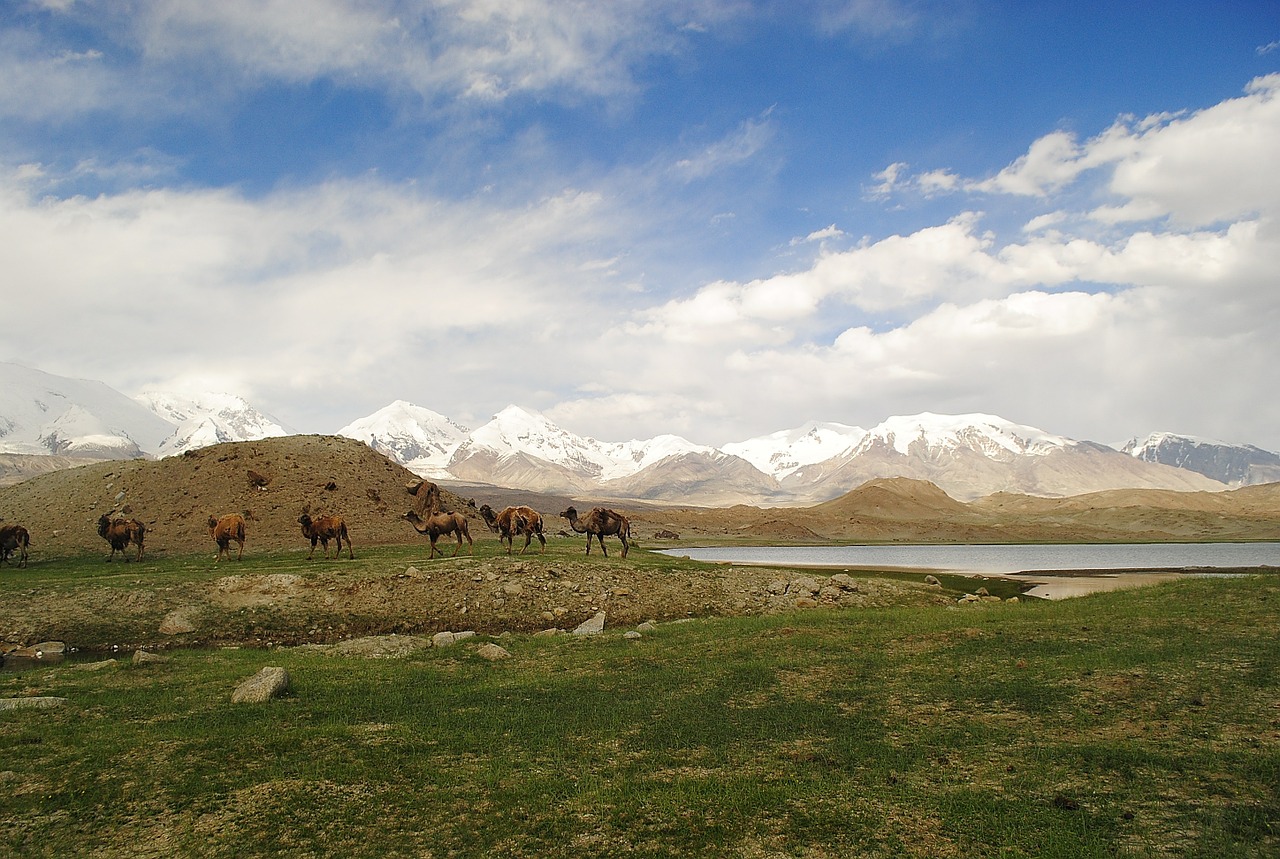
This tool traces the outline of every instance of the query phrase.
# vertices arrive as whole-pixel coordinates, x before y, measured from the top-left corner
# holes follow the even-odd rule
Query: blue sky
[[[331,432],[400,398],[476,427],[511,402],[542,413],[578,434],[617,441],[669,432],[715,446],[820,419],[870,427],[892,414],[984,412],[1077,438],[1111,442],[1161,429],[1280,448],[1280,406],[1269,393],[1277,362],[1280,178],[1280,7],[1273,3],[736,2],[397,1],[18,0],[0,5],[0,257],[11,321],[0,340],[0,359],[109,384],[129,394],[148,388],[234,391],[301,432]]]

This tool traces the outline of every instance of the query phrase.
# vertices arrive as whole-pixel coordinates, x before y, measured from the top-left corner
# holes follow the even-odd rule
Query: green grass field
[[[339,658],[307,649],[178,650],[165,665],[97,668],[69,664],[0,676],[0,697],[60,696],[68,702],[55,710],[0,712],[0,854],[16,856],[352,856],[1096,857],[1277,856],[1280,848],[1280,580],[1263,576],[1187,581],[1071,600],[946,609],[812,610],[779,616],[665,624],[636,641],[612,631],[598,637],[503,637],[512,658],[491,663],[475,655],[476,640],[395,660]],[[231,705],[234,685],[266,664],[284,666],[293,678],[290,695],[263,705]],[[176,562],[165,576],[208,576],[204,563],[184,573]]]

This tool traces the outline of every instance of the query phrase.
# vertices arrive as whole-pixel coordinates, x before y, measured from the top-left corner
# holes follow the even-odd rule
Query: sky
[[[618,442],[670,433],[714,447],[821,420],[871,428],[892,415],[986,413],[1073,438],[1113,443],[1159,430],[1280,449],[1280,3],[1262,2],[986,2],[982,0],[615,0],[8,0],[0,5],[0,360],[109,385],[131,396],[148,389],[234,392],[298,432],[330,433],[396,400],[408,400],[475,429],[510,403],[540,413],[576,434]]]

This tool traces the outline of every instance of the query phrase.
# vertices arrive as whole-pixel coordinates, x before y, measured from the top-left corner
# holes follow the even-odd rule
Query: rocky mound
[[[358,441],[336,436],[299,435],[255,441],[220,444],[156,461],[138,460],[101,462],[39,475],[0,491],[0,519],[25,525],[31,531],[33,547],[50,556],[110,550],[96,532],[96,522],[103,513],[124,515],[139,519],[147,526],[147,553],[213,551],[206,524],[209,517],[238,511],[247,519],[247,547],[267,549],[296,548],[304,542],[296,519],[303,513],[341,515],[346,521],[355,546],[411,542],[421,539],[401,517],[414,504],[405,487],[419,479],[411,472]],[[473,505],[443,489],[443,507],[476,517]]]

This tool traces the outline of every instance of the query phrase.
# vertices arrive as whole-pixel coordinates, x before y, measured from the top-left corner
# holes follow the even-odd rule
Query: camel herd
[[[416,498],[415,507],[402,516],[419,533],[428,536],[430,543],[430,559],[445,553],[436,546],[439,537],[452,535],[456,541],[452,557],[457,556],[465,538],[469,554],[473,554],[473,544],[466,517],[459,513],[442,511],[440,488],[432,481],[423,480],[407,485],[407,491]],[[486,504],[479,508],[480,515],[511,556],[515,538],[524,536],[524,545],[519,554],[523,555],[536,536],[545,554],[544,521],[542,515],[528,506],[510,506],[496,512]],[[590,554],[592,539],[596,540],[607,558],[604,536],[617,536],[622,544],[622,558],[627,556],[630,540],[630,523],[625,516],[607,508],[596,507],[583,516],[572,506],[559,514],[575,532],[587,534],[586,554]],[[298,520],[304,538],[310,541],[308,560],[312,560],[317,543],[321,544],[328,560],[330,540],[336,543],[335,558],[339,557],[345,542],[349,560],[355,557],[345,521],[340,516],[326,515],[313,518],[305,510]],[[131,544],[137,547],[133,560],[142,560],[146,526],[137,519],[103,514],[97,522],[97,532],[112,548],[107,560],[112,561],[118,551],[126,562],[131,557],[125,552]],[[246,540],[246,521],[240,513],[208,518],[207,530],[219,549],[214,562],[230,556],[230,543],[237,543],[237,560],[242,559]],[[30,541],[29,531],[21,525],[0,523],[0,564],[6,563],[15,552],[19,568],[27,565]]]

